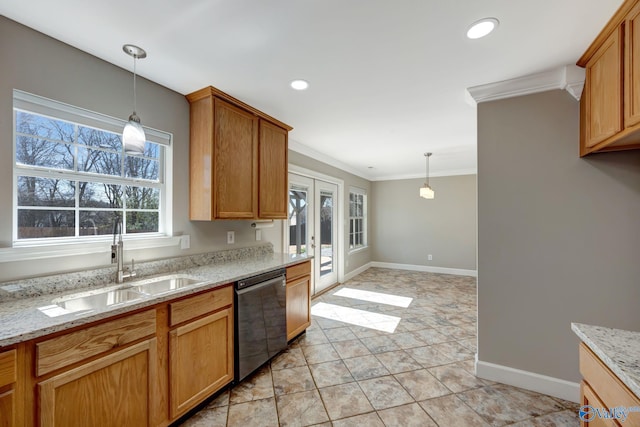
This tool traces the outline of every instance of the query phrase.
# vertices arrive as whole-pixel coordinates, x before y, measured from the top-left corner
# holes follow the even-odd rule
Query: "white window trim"
[[[13,218],[12,248],[0,248],[0,263],[7,262],[99,253],[109,251],[113,237],[109,235],[95,236],[77,236],[73,241],[50,238],[15,241],[15,230],[17,218]],[[127,249],[143,249],[179,245],[180,237],[173,237],[173,159],[172,134],[151,128],[143,127],[148,140],[164,146],[164,161],[159,166],[163,168],[165,191],[159,210],[161,217],[158,233],[124,234],[123,239],[127,244]],[[117,133],[121,132],[127,121],[14,89],[13,94],[13,108],[24,110],[50,117],[55,113],[54,118],[73,122]],[[15,189],[18,172],[15,167],[15,116],[13,122],[13,163],[12,216],[14,216],[17,208],[17,195]]]
[[[348,244],[348,254],[350,255],[355,254],[359,252],[367,250],[369,246],[368,237],[368,195],[366,190],[361,188],[349,186],[349,197],[352,193],[355,194],[359,194],[364,196],[363,213],[363,238],[364,242],[363,245],[352,248]],[[350,206],[348,206],[349,212],[348,218],[349,224],[349,228],[348,233],[350,239],[351,236],[351,223]],[[350,196],[349,198],[349,204],[350,202]]]

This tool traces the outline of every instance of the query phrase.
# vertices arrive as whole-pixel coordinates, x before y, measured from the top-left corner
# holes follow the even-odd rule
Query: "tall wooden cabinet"
[[[640,149],[640,0],[626,0],[576,64],[585,68],[585,84],[581,100],[581,122],[580,155],[583,156],[592,152]]]
[[[288,133],[292,128],[215,88],[208,87],[186,96],[190,104],[190,220],[238,219],[285,219],[287,215],[287,171]]]

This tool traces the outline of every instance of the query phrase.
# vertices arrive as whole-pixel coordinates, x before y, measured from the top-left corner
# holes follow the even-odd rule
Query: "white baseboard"
[[[370,262],[344,275],[343,282],[345,282],[362,273],[370,268],[372,263]]]
[[[386,268],[415,271],[428,272],[436,273],[457,275],[477,277],[477,270],[473,270],[449,268],[432,266],[416,265],[395,263],[379,262],[375,261],[370,263],[372,267]]]
[[[493,381],[510,385],[567,400],[573,402],[579,402],[580,391],[580,387],[579,383],[572,382],[531,372],[477,360],[476,356],[475,368],[477,377]]]

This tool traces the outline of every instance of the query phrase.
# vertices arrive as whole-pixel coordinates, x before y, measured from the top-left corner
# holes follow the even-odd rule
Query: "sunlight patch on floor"
[[[394,295],[370,291],[354,289],[352,288],[343,288],[332,295],[362,300],[370,302],[379,303],[406,308],[411,304],[413,298]]]
[[[393,333],[398,325],[401,319],[400,317],[393,316],[366,311],[322,302],[313,305],[311,309],[312,315],[341,322],[386,332]]]

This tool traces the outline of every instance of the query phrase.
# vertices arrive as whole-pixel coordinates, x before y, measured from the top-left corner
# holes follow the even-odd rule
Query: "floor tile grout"
[[[366,417],[373,413],[382,426],[390,415],[404,417],[411,411],[436,426],[449,427],[482,424],[500,426],[524,422],[534,423],[539,418],[544,418],[545,425],[563,427],[577,425],[577,416],[567,402],[476,378],[470,365],[477,348],[476,280],[468,277],[372,268],[314,300],[311,305],[322,302],[359,310],[348,312],[351,317],[338,320],[314,317],[308,331],[294,340],[286,351],[275,357],[266,367],[268,380],[255,374],[242,381],[252,385],[254,381],[269,382],[271,397],[253,399],[261,396],[260,391],[250,388],[245,397],[253,400],[231,403],[237,386],[228,389],[226,415],[217,422],[212,420],[221,412],[205,408],[185,422],[186,426],[237,425],[242,418],[242,427],[270,425],[307,425],[303,416],[317,417],[308,420],[329,419],[322,424],[330,425],[351,422],[354,417]],[[410,306],[403,308],[389,307],[381,303],[360,301],[333,295],[345,287],[412,298]],[[343,321],[379,321],[376,313],[400,318],[393,333],[370,329]],[[266,411],[276,416],[270,421],[264,417],[273,416],[265,412],[260,416],[241,418],[232,408],[243,403],[246,411]],[[348,399],[355,399],[356,409],[346,409],[331,405],[344,405]],[[425,381],[434,386],[426,391],[421,384]],[[355,395],[339,395],[346,390],[352,390]],[[392,393],[378,398],[378,391]],[[326,381],[320,381],[319,375],[326,375]],[[340,309],[335,314],[340,315],[346,310]],[[412,409],[397,411],[404,406]],[[319,415],[320,406],[325,413]]]

